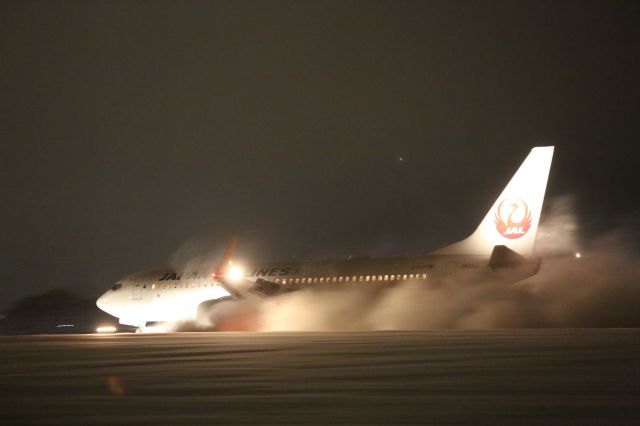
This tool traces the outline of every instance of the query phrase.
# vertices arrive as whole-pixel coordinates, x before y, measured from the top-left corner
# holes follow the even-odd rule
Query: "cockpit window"
[[[111,290],[115,291],[121,288],[122,287],[122,283],[118,283],[114,285],[111,289]]]

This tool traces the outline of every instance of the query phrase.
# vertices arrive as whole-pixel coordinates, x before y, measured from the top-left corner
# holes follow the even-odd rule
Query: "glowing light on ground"
[[[125,395],[126,391],[123,379],[119,376],[115,375],[111,375],[106,378],[106,383],[110,393],[116,396],[121,396]]]

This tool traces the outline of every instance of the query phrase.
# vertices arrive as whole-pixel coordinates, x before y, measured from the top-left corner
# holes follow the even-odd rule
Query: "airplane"
[[[421,256],[372,258],[359,256],[338,260],[289,261],[238,265],[234,263],[236,238],[232,237],[218,266],[194,270],[161,269],[137,273],[124,277],[97,299],[97,307],[119,319],[119,323],[136,327],[143,332],[148,323],[195,320],[203,307],[222,301],[270,297],[296,290],[311,288],[327,289],[364,286],[384,288],[408,281],[417,281],[431,284],[453,279],[457,282],[472,282],[490,280],[513,283],[536,274],[540,270],[541,259],[532,255],[554,150],[553,146],[533,148],[472,234],[467,238]]]

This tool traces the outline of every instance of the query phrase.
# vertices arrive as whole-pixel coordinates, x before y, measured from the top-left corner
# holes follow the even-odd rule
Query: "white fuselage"
[[[282,262],[248,265],[243,268],[242,282],[253,284],[253,290],[266,296],[307,288],[322,289],[333,289],[342,287],[389,286],[405,281],[416,281],[431,285],[437,285],[451,278],[458,282],[472,282],[490,280],[514,282],[536,273],[539,265],[535,262],[526,263],[513,268],[501,269],[491,268],[487,256],[462,256],[428,255],[419,257],[357,258],[300,262]],[[202,272],[161,269],[126,276],[98,299],[97,304],[101,309],[118,318],[122,324],[141,326],[148,322],[195,320],[200,303],[232,296],[211,274]],[[262,289],[270,285],[276,289],[270,292]]]
[[[208,273],[189,271],[161,270],[131,275],[124,278],[97,300],[97,304],[101,309],[118,318],[121,323],[143,327],[149,321],[170,321],[195,319],[200,304],[226,297],[243,298],[255,293],[267,296],[308,287],[328,288],[350,286],[385,286],[404,281],[419,281],[434,285],[453,279],[458,282],[493,280],[515,282],[538,272],[540,260],[531,259],[554,148],[550,147],[535,147],[531,151],[473,233],[465,239],[435,251],[429,255],[416,257],[396,257],[372,259],[364,257],[336,260],[245,265],[241,272],[235,267],[231,267],[235,241],[231,242],[217,272],[225,271],[213,277]]]

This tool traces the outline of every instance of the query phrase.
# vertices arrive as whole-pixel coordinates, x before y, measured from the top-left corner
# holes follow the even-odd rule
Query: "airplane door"
[[[142,298],[142,284],[140,283],[135,283],[132,288],[133,290],[132,296],[132,300],[141,300]]]

